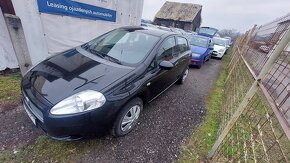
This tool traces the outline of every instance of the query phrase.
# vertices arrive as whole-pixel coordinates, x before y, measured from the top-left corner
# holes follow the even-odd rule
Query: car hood
[[[226,48],[226,47],[218,45],[214,45],[214,51],[218,51],[222,49],[223,50],[227,49]]]
[[[112,62],[102,59],[91,54],[83,50],[83,53],[76,49],[72,49],[52,57],[42,62],[36,66],[27,73],[23,79],[22,83],[23,89],[32,89],[42,96],[52,104],[56,104],[62,100],[76,93],[89,89],[99,91],[101,92],[102,90],[114,82],[129,73],[133,70],[133,68],[116,64]],[[92,55],[93,57],[89,56]]]
[[[207,48],[197,46],[191,45],[191,49],[192,53],[194,53],[201,54],[201,55],[205,53],[207,50]]]

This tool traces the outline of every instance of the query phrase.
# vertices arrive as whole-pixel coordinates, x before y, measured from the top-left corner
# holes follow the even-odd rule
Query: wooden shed
[[[202,6],[197,4],[190,3],[186,3],[172,2],[167,1],[161,8],[155,16],[154,23],[154,24],[169,27],[173,27],[180,28],[186,30],[190,30],[194,31],[201,26],[201,18]]]

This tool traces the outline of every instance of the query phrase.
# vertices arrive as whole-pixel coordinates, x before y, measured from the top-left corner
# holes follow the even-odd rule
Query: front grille
[[[23,103],[24,107],[30,111],[35,117],[43,123],[43,113],[31,102],[27,96],[23,93]]]

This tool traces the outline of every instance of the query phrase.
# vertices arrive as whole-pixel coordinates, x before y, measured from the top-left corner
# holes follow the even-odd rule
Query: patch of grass
[[[89,151],[93,147],[97,147],[100,142],[100,140],[99,139],[95,139],[78,141],[67,142],[63,141],[57,141],[50,138],[46,136],[39,136],[35,144],[28,146],[25,147],[21,149],[17,149],[17,153],[13,153],[16,151],[1,151],[0,154],[0,162],[73,162],[79,158],[79,156],[81,156],[84,151]]]
[[[179,162],[201,162],[205,161],[208,153],[216,140],[218,136],[218,131],[220,124],[221,120],[220,113],[224,96],[224,86],[228,73],[227,67],[231,59],[232,49],[229,49],[228,54],[224,56],[222,61],[223,63],[223,67],[216,82],[215,86],[210,95],[207,105],[208,110],[203,123],[199,126],[197,128],[184,144],[181,145],[181,152],[179,158]]]
[[[4,75],[0,75],[0,104],[5,105],[12,105],[14,106],[19,104],[20,98],[20,88],[21,76],[18,72],[17,74]]]

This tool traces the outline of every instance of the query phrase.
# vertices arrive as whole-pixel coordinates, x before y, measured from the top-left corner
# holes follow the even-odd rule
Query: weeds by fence
[[[210,152],[208,157],[214,162],[290,162],[290,49],[289,45],[290,37],[290,14],[258,28],[256,26],[238,39],[234,46],[232,59],[228,67],[229,71],[225,86],[225,97],[222,110],[223,117],[219,132],[220,136],[216,141]]]

